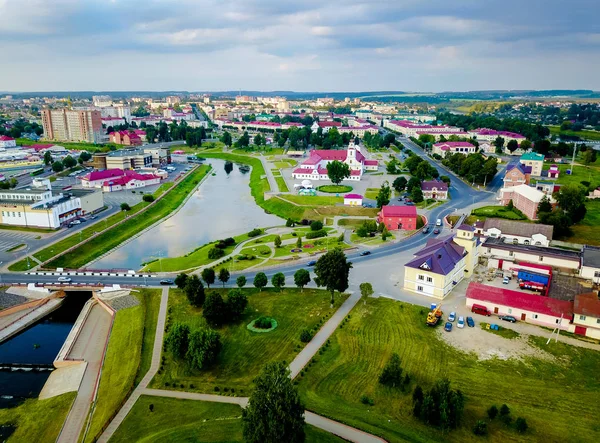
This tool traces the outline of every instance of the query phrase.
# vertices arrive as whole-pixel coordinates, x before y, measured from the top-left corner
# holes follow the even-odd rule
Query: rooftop
[[[503,239],[488,237],[481,246],[484,248],[493,248],[511,251],[516,251],[533,254],[540,256],[551,256],[563,259],[575,261],[579,261],[581,253],[578,251],[574,251],[563,249],[539,246],[518,244],[513,244],[505,243]]]
[[[108,157],[130,157],[147,155],[151,155],[152,154],[147,154],[141,149],[137,149],[135,150],[122,150],[112,151],[108,153]]]
[[[405,265],[407,267],[429,271],[438,274],[446,275],[451,273],[464,256],[465,252],[464,248],[460,246],[453,241],[453,235],[445,238],[432,239],[428,240],[426,247],[416,253],[416,257]]]
[[[502,234],[512,235],[531,238],[535,234],[541,234],[545,236],[549,239],[552,239],[553,231],[553,226],[549,225],[529,223],[520,221],[514,221],[505,219],[489,218],[484,221],[483,227],[484,231],[494,228],[500,230]]]
[[[429,191],[435,188],[441,191],[447,191],[448,189],[448,185],[444,182],[440,180],[433,180],[429,181],[423,181],[421,185],[421,189]]]
[[[585,245],[582,251],[582,266],[600,268],[600,247],[597,247]]]
[[[575,314],[586,315],[598,318],[600,318],[600,300],[595,292],[591,292],[589,293],[579,294],[575,296],[573,311]]]
[[[523,154],[520,159],[522,160],[535,161],[544,161],[544,156],[545,155],[532,152],[528,152],[528,153]]]
[[[417,211],[415,206],[383,206],[381,209],[381,215],[384,217],[417,217]]]
[[[535,203],[539,203],[546,195],[542,192],[532,187],[525,184],[520,185],[508,188],[504,188],[504,192],[514,192],[518,194],[523,196],[529,200]]]

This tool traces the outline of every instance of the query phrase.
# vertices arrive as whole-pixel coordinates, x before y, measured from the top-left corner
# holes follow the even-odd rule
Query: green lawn
[[[150,368],[158,318],[162,290],[158,289],[141,289],[136,295],[141,302],[144,310],[144,327],[140,362],[134,384],[137,386],[142,379],[146,374]]]
[[[524,216],[513,210],[509,210],[504,206],[487,206],[479,208],[472,210],[472,215],[486,217],[491,217],[502,218],[512,220],[528,221],[527,217]]]
[[[287,160],[275,161],[274,164],[277,168],[282,169],[293,167],[297,165],[297,163],[295,160],[289,159]]]
[[[191,369],[182,360],[174,360],[169,351],[166,352],[166,363],[162,371],[152,380],[152,386],[157,388],[180,389],[212,393],[217,386],[223,394],[225,387],[229,390],[235,389],[235,395],[248,395],[254,378],[267,362],[282,360],[290,362],[303,346],[298,337],[302,329],[315,327],[322,317],[334,313],[345,297],[336,296],[336,303],[334,309],[330,309],[328,292],[306,288],[301,294],[300,290],[291,288],[278,292],[272,289],[267,289],[260,293],[254,288],[245,290],[249,296],[249,304],[243,317],[238,323],[220,328],[221,339],[223,347],[215,367],[202,371]],[[170,315],[170,323],[178,321],[186,323],[192,327],[205,326],[202,310],[191,307],[183,293],[176,289],[170,291],[169,303]],[[261,315],[272,317],[277,320],[278,326],[275,330],[266,334],[253,333],[246,328],[247,324]],[[288,278],[287,286],[293,285],[292,279]]]
[[[379,192],[380,188],[367,188],[364,196],[365,198],[375,200]]]
[[[35,144],[54,144],[65,147],[66,149],[79,150],[85,150],[89,152],[94,152],[99,151],[106,152],[110,151],[110,146],[120,150],[123,146],[112,143],[101,144],[97,144],[82,142],[55,142],[43,140],[35,141],[29,139],[23,138],[17,138],[16,141],[18,146],[29,146]]]
[[[499,330],[495,330],[490,328],[489,329],[487,328],[488,324],[489,323],[481,322],[480,321],[480,325],[481,329],[496,335],[498,335],[508,339],[511,339],[520,337],[520,334],[512,329],[506,328],[501,325],[498,326],[500,326]]]
[[[379,233],[374,237],[359,237],[356,233],[352,233],[350,239],[353,243],[362,244],[366,246],[374,246],[387,243],[395,239],[394,234],[390,233],[391,234],[385,242],[382,239]]]
[[[76,396],[76,392],[70,392],[46,400],[30,399],[15,407],[11,408],[0,409],[0,427],[5,424],[16,426],[15,432],[5,441],[9,443],[13,442],[17,443],[22,442],[54,442],[57,438],[66,417]]]
[[[586,139],[596,141],[600,141],[600,132],[596,131],[588,130],[575,131],[571,130],[565,130],[561,131],[559,126],[548,125],[551,134],[555,135],[574,136],[579,137],[582,139]]]
[[[142,395],[110,441],[116,443],[128,443],[132,441],[162,442],[243,443],[242,431],[241,409],[238,405],[146,396]],[[305,430],[307,443],[340,443],[344,441],[339,438],[306,424]],[[148,407],[153,404],[153,413]]]
[[[586,207],[587,211],[583,220],[577,224],[570,227],[574,235],[561,239],[569,242],[600,246],[600,199],[586,201]]]
[[[141,351],[144,335],[144,310],[142,305],[117,311],[109,340],[101,375],[96,404],[85,441],[93,442],[116,413],[133,388],[140,363]]]
[[[527,357],[505,361],[497,359],[480,361],[472,354],[467,354],[449,346],[440,339],[436,330],[425,326],[426,309],[408,304],[380,298],[368,300],[366,306],[360,303],[355,307],[348,322],[332,336],[330,346],[301,378],[299,389],[308,409],[384,437],[390,442],[408,441],[431,442],[473,441],[472,427],[477,420],[485,418],[487,407],[508,403],[514,417],[523,416],[531,428],[524,437],[495,421],[490,424],[488,441],[562,441],[566,435],[570,441],[595,441],[600,429],[596,418],[597,400],[600,390],[600,378],[593,376],[600,362],[600,353],[559,343],[545,346],[546,339],[532,337],[531,344],[553,354],[556,360],[543,360]],[[413,418],[411,392],[395,392],[378,384],[378,376],[393,351],[399,354],[404,368],[411,376],[411,390],[417,383],[427,388],[437,379],[447,376],[455,388],[462,390],[466,398],[463,427],[445,434],[430,428]],[[359,400],[363,394],[373,398],[374,406],[365,406]],[[452,333],[468,333],[467,329]]]
[[[559,178],[555,181],[559,184],[567,184],[571,185],[573,184],[580,185],[582,180],[590,182],[590,187],[593,188],[600,186],[600,167],[595,165],[587,166],[575,164],[571,175],[567,175],[566,171],[571,168],[571,164],[562,164],[558,165],[560,172]],[[547,170],[552,164],[545,164],[543,169]]]
[[[315,206],[320,206],[335,205],[343,202],[343,197],[323,196],[312,196],[290,195],[286,195],[279,198],[289,201],[298,205]]]
[[[0,224],[0,232],[3,231],[20,231],[24,232],[43,233],[51,233],[56,231],[56,229],[49,229],[30,227],[23,227],[19,226],[7,225]]]
[[[366,220],[362,219],[354,219],[348,218],[346,219],[341,219],[338,221],[338,225],[340,226],[357,227],[361,226],[364,222]]]
[[[276,176],[274,177],[277,184],[278,188],[280,192],[289,192],[289,189],[283,177],[279,176]]]
[[[351,192],[353,188],[352,186],[342,185],[323,185],[323,186],[316,187],[318,191],[328,193],[347,193]]]
[[[76,269],[86,264],[117,246],[133,236],[154,224],[178,208],[193,189],[197,186],[199,182],[210,170],[210,166],[204,164],[190,173],[175,186],[162,198],[150,206],[142,213],[135,216],[128,215],[127,220],[115,229],[109,230],[84,243],[79,247],[49,262],[47,267],[60,267]],[[79,235],[75,234],[35,254],[37,258],[43,261],[55,255],[58,250],[64,250],[73,243],[77,244]],[[115,215],[122,218],[124,214],[120,213]],[[86,229],[93,231],[94,226]]]

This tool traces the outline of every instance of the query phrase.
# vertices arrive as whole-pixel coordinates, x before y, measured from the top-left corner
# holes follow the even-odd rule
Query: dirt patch
[[[444,331],[442,327],[438,328],[438,333],[441,339],[450,345],[465,352],[474,354],[481,360],[487,360],[497,358],[502,360],[515,359],[522,360],[526,357],[533,357],[546,360],[555,360],[554,356],[529,344],[529,334],[522,334],[518,337],[513,339],[508,339],[494,334],[482,329],[477,325],[473,328],[456,329],[456,324],[451,333]]]
[[[569,301],[574,300],[575,295],[581,293],[590,292],[592,288],[591,282],[577,278],[572,276],[554,273],[550,288],[549,295],[552,298]]]

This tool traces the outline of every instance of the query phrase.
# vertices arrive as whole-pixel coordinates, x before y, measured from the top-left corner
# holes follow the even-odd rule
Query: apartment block
[[[42,123],[44,130],[45,138],[50,140],[97,143],[101,142],[102,136],[102,120],[100,111],[89,110],[46,109],[42,111]]]

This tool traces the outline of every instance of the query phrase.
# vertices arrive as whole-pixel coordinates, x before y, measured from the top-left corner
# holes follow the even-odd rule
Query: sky
[[[1,38],[0,87],[1,91],[154,90],[221,91],[225,90],[362,91],[384,90],[433,92],[502,89],[600,89],[600,1],[593,0],[193,0],[0,0]]]

